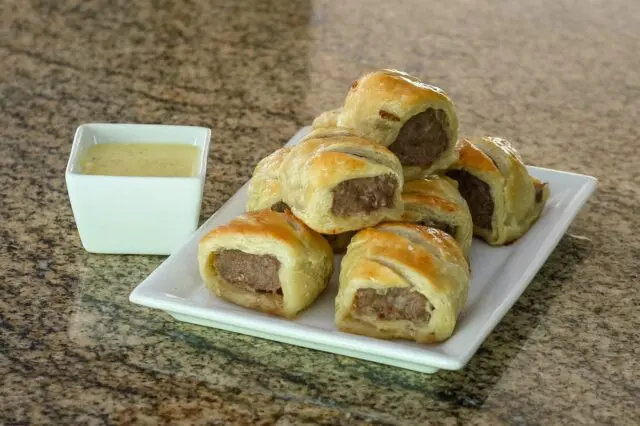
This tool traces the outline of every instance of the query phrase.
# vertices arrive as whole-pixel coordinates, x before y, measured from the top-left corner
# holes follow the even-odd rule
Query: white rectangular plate
[[[460,317],[453,336],[441,344],[421,345],[406,341],[388,341],[349,334],[337,330],[334,324],[334,299],[337,292],[338,267],[340,258],[336,256],[336,270],[329,286],[316,302],[295,320],[288,320],[236,306],[217,298],[206,289],[199,274],[197,260],[198,241],[211,229],[243,213],[247,197],[246,184],[215,213],[192,237],[189,242],[167,259],[130,294],[130,302],[166,311],[179,320],[272,340],[428,373],[443,369],[455,370],[463,368],[480,345],[522,293],[558,243],[574,218],[596,187],[596,181],[593,177],[533,167],[528,167],[531,174],[549,183],[551,196],[541,217],[528,233],[514,244],[503,247],[491,247],[477,239],[473,241],[470,257],[473,274],[467,303]],[[286,145],[295,145],[310,128],[302,128]]]

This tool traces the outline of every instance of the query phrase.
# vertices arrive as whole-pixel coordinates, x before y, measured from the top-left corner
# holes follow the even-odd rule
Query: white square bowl
[[[93,123],[80,125],[76,132],[65,176],[72,209],[83,247],[93,253],[168,255],[185,243],[197,227],[206,173],[211,131],[205,127],[140,124],[116,124]],[[197,174],[191,177],[143,177],[88,175],[82,173],[80,162],[90,146],[105,143],[163,143],[195,145],[200,149]]]

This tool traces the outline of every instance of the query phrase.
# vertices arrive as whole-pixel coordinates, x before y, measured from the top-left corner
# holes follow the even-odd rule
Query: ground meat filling
[[[546,185],[539,185],[541,186],[535,185],[534,184],[535,192],[535,202],[538,203],[542,202],[543,197],[543,193],[545,186]]]
[[[332,214],[339,216],[345,216],[362,213],[368,213],[383,208],[389,208],[393,207],[394,201],[394,195],[398,186],[398,182],[394,176],[389,174],[373,177],[352,179],[339,183],[333,190],[333,195]]]
[[[375,289],[367,288],[356,290],[356,294],[353,302],[356,313],[363,315],[374,315],[381,320],[407,320],[417,322],[425,322],[429,321],[433,307],[426,297],[411,288],[392,288],[379,294]]]
[[[467,171],[461,170],[452,170],[447,173],[448,176],[454,179],[458,182],[459,192],[466,201],[470,209],[474,225],[484,229],[492,230],[492,217],[494,209],[494,203],[490,192],[490,188],[488,184]]]
[[[217,253],[215,257],[215,267],[221,277],[229,283],[244,290],[261,293],[271,293],[282,294],[281,285],[278,274],[281,263],[274,256],[249,254],[238,250],[224,250]]]
[[[270,208],[273,211],[279,212],[283,212],[287,209],[289,209],[289,206],[285,203],[283,201],[279,201],[279,202],[273,204]]]
[[[455,237],[456,229],[456,228],[444,222],[435,220],[425,220],[418,223],[421,225],[438,229],[443,231],[453,237]]]
[[[441,110],[435,110],[430,108],[410,118],[402,127],[396,139],[389,147],[389,148],[399,159],[402,164],[406,166],[416,166],[427,167],[436,161],[449,145],[449,137],[446,130],[449,126],[448,119],[445,112]]]

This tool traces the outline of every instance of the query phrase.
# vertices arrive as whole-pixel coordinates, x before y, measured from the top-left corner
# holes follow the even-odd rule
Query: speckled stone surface
[[[302,1],[88,1],[5,0],[0,3],[0,375],[0,424],[252,424],[256,425],[413,424],[638,424],[640,417],[640,233],[640,133],[640,2],[634,0],[406,1]],[[256,161],[278,147],[319,112],[339,105],[352,79],[377,66],[402,68],[446,89],[458,106],[462,135],[490,133],[510,138],[530,164],[597,175],[600,189],[579,216],[539,274],[463,371],[424,375],[367,362],[176,322],[163,313],[129,304],[128,293],[164,259],[162,257],[89,255],[80,246],[66,192],[64,170],[76,126],[93,121],[197,124],[213,128],[202,220],[207,218],[246,181]]]

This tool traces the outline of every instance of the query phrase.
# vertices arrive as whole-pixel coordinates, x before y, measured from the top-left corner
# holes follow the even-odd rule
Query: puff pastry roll
[[[379,338],[413,340],[419,343],[429,343],[442,341],[450,337],[454,330],[458,316],[466,303],[470,276],[468,264],[459,246],[452,237],[440,230],[410,223],[386,223],[359,232],[355,235],[342,261],[339,282],[339,291],[335,300],[336,314],[335,320],[338,328],[347,332]]]
[[[343,109],[342,107],[336,109],[323,112],[313,120],[312,125],[312,129],[327,128],[334,128],[338,127],[338,119]]]
[[[459,244],[466,257],[472,244],[473,226],[471,214],[465,199],[459,193],[456,181],[443,176],[434,175],[430,177],[406,182],[403,189],[402,198],[404,206],[404,211],[401,221],[412,222],[442,230],[452,236]]]
[[[283,147],[264,158],[256,165],[248,186],[248,199],[246,207],[246,211],[254,211],[268,208],[280,212],[284,211],[287,207],[282,201],[282,194],[279,176],[281,166],[284,159],[291,150],[287,147]]]
[[[403,184],[402,168],[397,158],[386,148],[374,142],[355,136],[348,136],[331,134],[324,137],[314,137],[306,138],[293,148],[284,161],[280,172],[283,200],[291,208],[292,212],[311,228],[323,234],[337,234],[372,226],[384,220],[398,218],[402,211],[402,205],[400,197]]]
[[[510,243],[521,237],[539,217],[549,196],[548,184],[530,176],[520,156],[507,140],[495,137],[482,137],[471,140],[461,140],[458,145],[458,161],[446,175],[458,181],[460,194],[466,199],[472,215],[474,227],[474,234],[483,238],[491,245],[501,245]]]
[[[446,168],[455,161],[455,146],[457,139],[458,120],[453,103],[444,91],[434,86],[423,83],[419,79],[401,71],[384,69],[364,75],[353,83],[347,95],[342,109],[328,112],[320,116],[318,125],[330,125],[335,120],[336,126],[354,130],[356,134],[375,141],[389,148],[400,160],[404,168],[405,179],[409,180],[425,176]]]
[[[322,138],[326,138],[346,136],[357,136],[352,129],[341,128],[333,126],[321,127],[312,127],[311,131],[307,135],[302,138],[302,140],[311,139]]]
[[[267,209],[248,213],[234,219],[228,224],[215,228],[200,241],[198,255],[200,273],[207,287],[219,297],[241,306],[289,318],[293,318],[301,311],[309,306],[325,288],[333,270],[333,256],[328,243],[318,234],[312,231],[288,211],[279,212]]]
[[[290,207],[282,200],[282,192],[279,177],[279,175],[283,160],[290,151],[290,148],[285,147],[279,149],[273,153],[261,160],[257,165],[248,186],[248,199],[246,207],[246,211],[256,211],[264,209],[270,209],[275,211],[282,212]],[[329,243],[334,253],[344,253],[354,232],[348,232],[335,235],[322,235]],[[316,135],[324,135],[326,132],[316,132]],[[345,133],[337,130],[335,133],[340,134]]]

